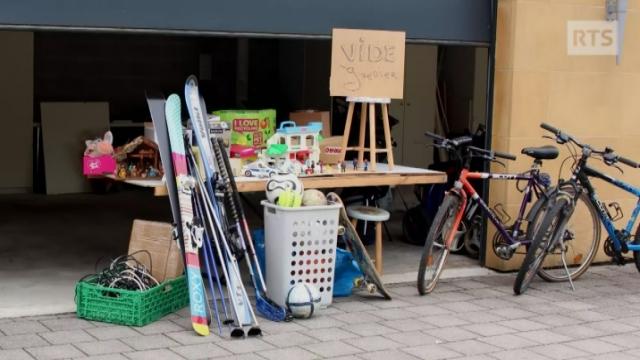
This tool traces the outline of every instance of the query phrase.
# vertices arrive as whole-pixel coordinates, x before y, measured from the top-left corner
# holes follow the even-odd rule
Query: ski
[[[215,192],[216,170],[216,164],[212,149],[204,102],[199,93],[197,78],[192,75],[185,82],[185,98],[188,108],[193,131],[193,137],[198,146],[205,172],[205,178],[201,184],[205,194],[204,198],[209,206],[211,219],[219,235],[218,239],[224,253],[223,265],[228,271],[227,285],[234,316],[239,326],[249,326],[248,335],[257,335],[262,334],[241,278],[235,254],[231,251],[226,237],[227,233],[223,227],[220,220],[222,216],[221,209],[217,205],[217,197]]]
[[[218,138],[213,140],[213,148],[219,170],[220,178],[220,184],[223,189],[226,202],[229,208],[228,214],[232,223],[231,227],[235,230],[244,255],[255,291],[256,299],[256,308],[261,315],[272,321],[290,321],[292,317],[285,308],[277,304],[267,296],[265,283],[255,251],[248,224],[240,199],[228,156],[224,148],[224,144],[222,138]]]
[[[198,239],[197,230],[193,223],[192,190],[195,184],[194,179],[188,175],[185,151],[184,137],[181,120],[181,101],[179,95],[173,94],[166,100],[165,113],[170,144],[177,194],[181,222],[178,226],[181,230],[181,235],[185,256],[185,263],[189,293],[192,326],[196,333],[204,336],[209,335],[209,329],[206,309],[207,305],[203,280],[201,275],[198,251],[199,244],[195,243]],[[167,176],[167,184],[171,181]]]

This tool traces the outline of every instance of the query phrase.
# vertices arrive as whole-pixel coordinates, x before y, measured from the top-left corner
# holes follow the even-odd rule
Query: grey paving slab
[[[119,354],[109,354],[107,355],[102,355],[90,356],[79,358],[76,359],[89,360],[127,360],[128,358],[123,355]]]
[[[461,328],[467,330],[482,336],[490,336],[506,334],[517,332],[513,328],[509,327],[496,323],[479,323],[464,326]]]
[[[412,331],[410,332],[400,332],[389,334],[383,335],[383,336],[401,344],[408,346],[415,346],[429,344],[438,344],[443,342],[443,340],[439,338],[433,336],[419,331]]]
[[[562,344],[550,344],[531,348],[532,351],[552,359],[565,359],[574,358],[582,356],[587,356],[591,354],[573,347]]]
[[[261,351],[259,355],[269,360],[309,360],[316,359],[320,358],[320,356],[302,348],[298,347],[289,347],[263,351]]]
[[[148,350],[153,349],[166,348],[175,346],[180,345],[162,333],[158,335],[143,335],[121,339],[124,343],[128,345],[132,348],[136,350]]]
[[[90,322],[85,320],[72,317],[65,317],[61,318],[45,320],[39,321],[46,327],[53,331],[62,330],[66,330],[85,329],[95,327],[95,325]]]
[[[48,360],[67,359],[79,357],[85,355],[72,345],[67,344],[65,345],[56,345],[41,347],[27,348],[26,351],[33,356],[36,360]]]
[[[478,340],[497,347],[503,349],[517,349],[530,347],[534,346],[539,345],[539,343],[528,339],[511,334],[505,334],[501,335],[490,336],[477,339]]]
[[[362,324],[357,324],[344,326],[343,329],[347,330],[360,336],[370,336],[387,334],[397,332],[397,330],[390,328],[378,323],[366,323]]]
[[[363,353],[358,355],[358,358],[368,360],[416,360],[420,358],[411,355],[405,352],[398,350],[385,350],[383,351],[379,351]]]
[[[420,359],[427,360],[433,360],[448,359],[453,358],[460,357],[464,354],[451,350],[443,345],[421,345],[423,346],[418,346],[401,349],[405,352]]]
[[[129,352],[134,350],[129,346],[118,340],[107,340],[103,341],[97,341],[83,342],[77,343],[74,345],[88,355],[101,355],[108,354]]]
[[[66,331],[62,331],[48,332],[42,333],[39,335],[50,343],[55,345],[64,344],[84,342],[97,340],[84,330],[70,330]]]
[[[230,340],[218,343],[220,346],[226,350],[234,354],[239,354],[257,352],[274,349],[275,347],[272,345],[259,338],[248,338],[246,339]]]
[[[319,340],[310,336],[302,334],[303,333],[294,332],[292,333],[283,333],[263,336],[262,340],[276,347],[288,347],[307,344],[318,342]]]
[[[22,334],[24,335],[2,336],[0,338],[0,349],[16,349],[49,345],[43,338],[35,334]]]
[[[314,338],[321,342],[325,341],[329,341],[346,339],[350,338],[359,337],[360,335],[338,328],[323,328],[321,329],[317,329],[309,330],[304,332],[305,336],[309,336]]]
[[[323,342],[314,344],[310,344],[301,346],[303,348],[309,351],[322,357],[333,357],[356,354],[362,352],[359,348],[345,343],[341,341],[331,341],[327,342]]]
[[[492,353],[491,356],[497,359],[502,360],[549,360],[550,358],[541,354],[532,351],[527,349],[516,349],[512,350],[508,350],[500,352]]]
[[[498,325],[509,327],[518,331],[528,331],[544,329],[550,326],[532,320],[526,319],[516,319],[514,320],[507,320],[495,323]]]
[[[468,356],[469,355],[485,354],[502,350],[502,348],[492,345],[488,343],[472,339],[473,340],[467,340],[456,342],[450,342],[443,345],[446,347],[454,351]]]
[[[106,326],[104,327],[100,327],[90,328],[82,330],[99,340],[108,340],[126,338],[133,337],[141,335],[131,328],[124,326]]]
[[[459,341],[477,338],[479,335],[463,328],[455,327],[449,327],[447,328],[440,328],[436,329],[426,330],[424,332],[437,338],[441,339],[445,341]]]
[[[48,331],[48,329],[39,322],[31,320],[32,321],[17,321],[4,323],[0,324],[0,331],[7,335],[16,335],[25,334],[38,333]]]
[[[150,350],[138,351],[125,354],[129,359],[136,360],[184,360],[184,358],[177,354],[167,349],[154,349]]]
[[[380,336],[370,336],[372,337],[367,337],[347,339],[343,340],[343,342],[354,346],[360,349],[365,352],[368,352],[384,350],[399,348],[401,344],[388,338]]]
[[[160,320],[147,325],[143,327],[135,328],[135,330],[144,335],[158,334],[186,330],[181,326],[172,321],[166,320]],[[190,326],[190,319],[186,319],[188,320]]]
[[[626,350],[626,348],[621,347],[599,339],[584,339],[586,340],[581,340],[569,342],[564,343],[564,344],[592,354],[598,354],[611,353]]]
[[[0,350],[0,360],[33,360],[34,358],[24,350],[22,349],[15,349],[13,350]]]
[[[571,292],[565,284],[550,284],[539,281],[523,296],[515,297],[512,293],[513,274],[461,279],[447,279],[429,296],[418,296],[413,284],[389,287],[396,297],[392,302],[356,296],[334,300],[333,306],[319,311],[313,318],[278,324],[260,318],[264,337],[230,340],[226,328],[222,336],[218,336],[214,327],[209,337],[196,336],[190,328],[188,310],[182,310],[146,327],[136,328],[76,319],[74,313],[26,318],[0,319],[0,359],[70,358],[111,360],[134,359],[195,359],[202,358],[248,360],[333,358],[344,360],[462,359],[617,359],[640,358],[640,292],[640,278],[636,272],[617,267],[600,268],[595,274],[588,273],[577,284],[579,291]]]
[[[203,344],[199,344],[179,346],[170,348],[174,352],[187,359],[191,360],[212,358],[217,357],[221,357],[231,355],[231,353],[223,349],[219,346],[212,343],[205,343]]]
[[[411,319],[389,320],[380,322],[380,324],[393,329],[404,332],[409,331],[415,331],[420,330],[431,329],[435,327],[434,325],[412,318]]]

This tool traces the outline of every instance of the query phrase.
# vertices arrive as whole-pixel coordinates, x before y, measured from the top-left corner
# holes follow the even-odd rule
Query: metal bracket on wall
[[[618,46],[616,58],[616,63],[620,64],[623,46],[624,32],[627,10],[627,0],[606,0],[605,6],[606,16],[606,21],[617,21],[617,34],[618,38],[617,45]]]

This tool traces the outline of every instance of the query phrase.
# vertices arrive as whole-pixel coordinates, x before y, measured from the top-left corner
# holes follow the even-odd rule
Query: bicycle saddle
[[[559,154],[559,150],[555,146],[551,145],[544,145],[546,146],[534,147],[528,147],[521,149],[521,153],[539,160],[544,159],[553,159],[557,158]]]

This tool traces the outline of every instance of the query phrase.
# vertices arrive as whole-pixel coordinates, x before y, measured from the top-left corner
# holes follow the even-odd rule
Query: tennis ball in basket
[[[318,206],[327,205],[327,199],[324,193],[316,189],[308,189],[303,192],[302,198],[302,206]]]
[[[310,318],[319,306],[321,299],[320,294],[315,286],[305,283],[297,283],[288,292],[286,300],[286,306],[293,316],[297,318]]]
[[[278,198],[283,191],[290,190],[299,193],[301,197],[304,190],[302,182],[298,178],[298,177],[292,174],[287,174],[285,175],[276,175],[271,178],[267,181],[265,190],[267,198],[269,202],[277,204],[278,202]]]
[[[299,193],[292,190],[286,190],[281,192],[277,200],[277,205],[284,207],[300,207],[302,203],[302,197]]]

